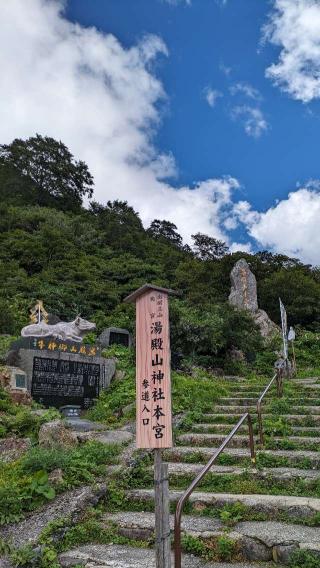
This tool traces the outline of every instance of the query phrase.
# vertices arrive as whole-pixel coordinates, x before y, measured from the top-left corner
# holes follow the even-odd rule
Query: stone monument
[[[61,322],[51,325],[45,321],[43,302],[39,302],[31,312],[31,324],[23,328],[21,333],[22,337],[11,345],[7,358],[7,364],[17,367],[25,373],[27,390],[31,393],[33,399],[45,406],[52,406],[59,407],[69,405],[77,405],[87,409],[98,396],[101,389],[108,387],[115,372],[115,360],[101,357],[101,348],[99,344],[92,345],[83,343],[83,336],[89,331],[95,330],[95,324],[84,319],[79,316],[71,322]]]
[[[251,271],[247,262],[245,259],[240,259],[235,265],[231,272],[231,292],[229,296],[229,303],[239,309],[247,310],[251,315],[253,319],[260,329],[261,335],[266,338],[280,332],[277,325],[271,320],[266,312],[258,308],[257,291],[257,284],[255,276]]]
[[[114,344],[122,345],[130,348],[132,345],[132,339],[131,335],[129,331],[125,329],[114,327],[110,327],[103,330],[103,331],[98,338],[98,343],[104,348],[108,347]]]

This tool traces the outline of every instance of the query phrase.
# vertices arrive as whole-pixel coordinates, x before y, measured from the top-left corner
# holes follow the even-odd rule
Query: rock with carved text
[[[257,295],[257,284],[255,276],[251,271],[246,259],[240,259],[233,268],[230,275],[231,281],[231,291],[229,297],[229,303],[235,307],[250,312],[253,319],[258,326],[263,337],[269,337],[279,332],[277,325],[272,321],[264,310],[259,309]]]
[[[251,271],[248,264],[245,259],[240,259],[233,268],[231,272],[231,292],[229,298],[230,304],[240,309],[243,309],[254,313],[258,310],[257,291],[257,285],[255,276]]]

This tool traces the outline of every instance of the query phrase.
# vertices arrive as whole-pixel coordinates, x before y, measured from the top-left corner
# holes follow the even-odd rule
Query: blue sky
[[[95,26],[105,32],[112,32],[128,48],[146,33],[157,34],[163,39],[169,50],[169,56],[159,59],[155,71],[163,83],[168,97],[161,127],[156,138],[157,145],[162,151],[174,153],[179,169],[177,184],[191,184],[196,180],[225,175],[235,176],[243,186],[243,195],[257,208],[267,208],[277,199],[284,198],[297,184],[320,176],[319,151],[319,103],[306,105],[290,100],[265,77],[265,70],[280,50],[269,44],[262,45],[262,28],[270,11],[270,2],[261,0],[230,0],[225,4],[211,0],[193,0],[191,6],[184,2],[170,3],[163,0],[90,0],[70,0],[66,16],[87,26]],[[269,128],[258,137],[247,136],[240,117],[231,119],[233,107],[247,104],[262,111]],[[238,83],[246,83],[259,91],[262,100],[257,104],[244,95],[232,96],[229,90]],[[205,100],[205,88],[219,91],[223,96],[218,99],[213,109]],[[229,69],[227,76],[224,67]]]
[[[227,241],[232,249],[256,250],[265,248],[301,258],[314,264],[320,263],[320,240],[318,228],[320,210],[318,142],[320,130],[320,6],[317,0],[71,0],[29,0],[29,20],[35,23],[27,32],[22,23],[23,11],[21,0],[12,0],[10,7],[0,8],[5,33],[1,65],[6,67],[5,57],[10,41],[16,41],[13,69],[8,70],[11,98],[2,101],[2,108],[12,119],[4,128],[4,141],[15,136],[32,135],[34,130],[63,139],[76,155],[86,160],[95,177],[97,200],[127,199],[139,212],[146,227],[154,217],[167,218],[176,223],[186,242],[194,231],[202,231]],[[30,86],[27,71],[29,65],[37,87]],[[18,88],[25,93],[18,96]]]

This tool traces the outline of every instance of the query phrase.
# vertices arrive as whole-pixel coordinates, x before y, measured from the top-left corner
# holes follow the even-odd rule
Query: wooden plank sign
[[[138,448],[159,449],[172,447],[172,429],[170,347],[168,294],[173,291],[150,285],[145,285],[128,297],[125,301],[136,303],[136,390],[137,402],[136,425],[136,443]]]

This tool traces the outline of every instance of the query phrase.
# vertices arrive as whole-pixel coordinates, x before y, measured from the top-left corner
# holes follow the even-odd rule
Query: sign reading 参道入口
[[[136,385],[137,407],[136,419],[137,425],[136,432],[137,448],[159,449],[172,447],[171,381],[170,356],[169,313],[168,296],[173,291],[147,284],[128,297],[126,302],[136,302]]]

